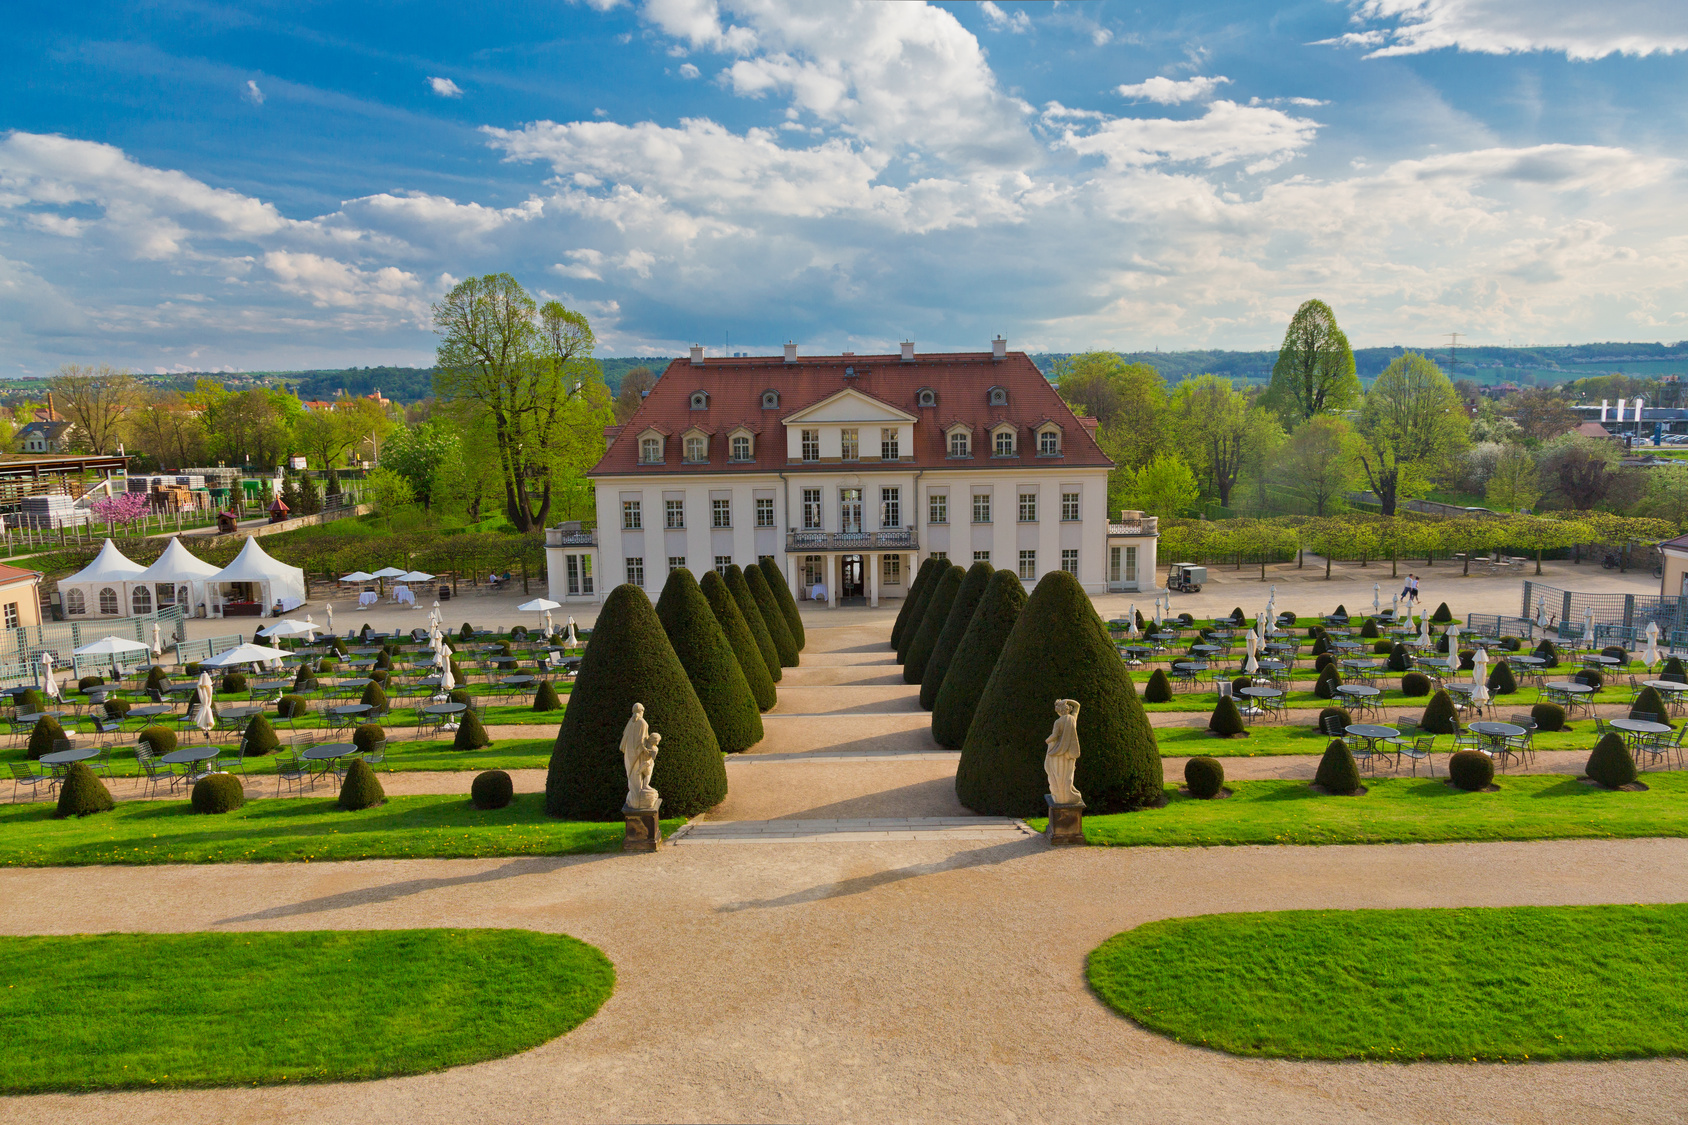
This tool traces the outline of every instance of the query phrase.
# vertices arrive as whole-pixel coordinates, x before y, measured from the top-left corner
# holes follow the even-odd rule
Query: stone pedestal
[[[1044,794],[1048,812],[1048,825],[1045,832],[1046,839],[1053,845],[1085,845],[1085,840],[1082,829],[1083,803],[1057,804],[1052,794]]]
[[[655,809],[639,810],[624,805],[623,812],[625,824],[623,852],[654,852],[660,847],[663,839],[660,824],[660,798]]]

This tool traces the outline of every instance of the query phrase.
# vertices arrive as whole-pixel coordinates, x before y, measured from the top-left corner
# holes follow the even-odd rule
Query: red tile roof
[[[1094,438],[1094,419],[1078,419],[1025,352],[1011,352],[998,362],[985,352],[920,354],[906,363],[897,355],[805,356],[788,365],[781,356],[705,359],[701,367],[684,358],[672,361],[590,475],[679,475],[729,472],[838,471],[838,461],[788,461],[782,420],[850,387],[916,416],[913,446],[897,464],[911,468],[1112,467]],[[682,463],[676,436],[694,427],[714,434],[707,463]],[[760,433],[752,462],[729,462],[726,435],[741,426]],[[1016,425],[1018,456],[1002,458],[989,455],[989,429],[1005,421]],[[637,436],[652,428],[668,437],[663,465],[639,464]],[[1048,419],[1062,427],[1062,457],[1037,457],[1034,429]],[[973,429],[973,458],[947,458],[944,431],[959,422]],[[1007,390],[1007,406],[988,406],[988,390],[996,386]],[[690,395],[699,389],[708,392],[708,409],[691,410]],[[919,407],[917,395],[924,388],[936,392],[936,407]],[[769,389],[779,392],[778,408],[763,410],[761,395]],[[864,436],[864,448],[878,448]]]

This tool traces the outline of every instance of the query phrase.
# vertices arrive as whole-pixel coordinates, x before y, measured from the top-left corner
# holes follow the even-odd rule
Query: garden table
[[[1615,666],[1621,663],[1618,658],[1596,654],[1588,654],[1581,657],[1581,662],[1585,664],[1596,664],[1604,666]]]
[[[366,607],[374,604],[378,601],[379,595],[373,591],[364,591],[358,595],[358,603],[360,607]]]
[[[426,714],[442,716],[450,716],[460,714],[467,709],[465,704],[454,702],[441,703],[425,705],[421,710]]]
[[[515,675],[502,678],[499,682],[503,686],[515,688],[522,688],[530,686],[537,682],[537,677],[530,675]]]
[[[339,686],[345,688],[364,688],[375,681],[367,677],[352,677],[339,681]]]
[[[1282,661],[1267,659],[1262,659],[1257,662],[1257,666],[1264,671],[1276,672],[1285,670],[1290,666]]]
[[[1399,729],[1385,725],[1371,724],[1351,724],[1344,729],[1346,734],[1366,739],[1368,748],[1375,746],[1376,741],[1397,738],[1401,735]]]
[[[165,704],[146,704],[131,707],[126,717],[139,718],[150,718],[173,713],[173,707]]]
[[[1636,744],[1644,737],[1671,733],[1673,728],[1666,724],[1657,722],[1627,718],[1613,719],[1607,725],[1623,733],[1633,753]],[[42,760],[47,760],[45,755]]]
[[[1208,644],[1191,645],[1191,653],[1201,655],[1210,655],[1220,651],[1220,646]]]
[[[1527,729],[1516,724],[1494,721],[1484,721],[1470,724],[1467,728],[1470,732],[1478,735],[1490,743],[1489,747],[1483,748],[1483,752],[1504,760],[1511,752],[1506,743],[1506,739],[1521,737],[1528,733]]]
[[[45,766],[67,766],[76,762],[84,761],[97,757],[100,752],[99,748],[87,747],[80,747],[67,750],[43,754],[39,760]]]
[[[1568,711],[1579,707],[1587,708],[1591,705],[1594,688],[1589,685],[1568,681],[1555,681],[1543,684],[1543,691],[1566,705]]]
[[[1372,686],[1362,685],[1343,684],[1336,687],[1336,693],[1355,702],[1356,709],[1363,711],[1376,711],[1376,701],[1382,694],[1381,689]]]
[[[259,705],[247,706],[237,706],[223,705],[216,708],[217,717],[224,722],[236,722],[249,719],[256,715],[264,712],[265,708]]]
[[[1348,652],[1354,652],[1363,650],[1365,646],[1361,643],[1349,640],[1336,640],[1329,642],[1329,648],[1339,651]]]
[[[161,756],[159,760],[165,764],[180,765],[205,761],[215,758],[219,752],[219,748],[212,746],[182,748]]]
[[[325,777],[329,772],[336,771],[338,760],[343,757],[358,752],[358,746],[350,743],[326,743],[308,748],[299,754],[300,760],[325,763],[321,768],[313,772],[313,777]]]
[[[1151,646],[1137,645],[1122,646],[1121,650],[1131,662],[1140,664],[1143,660],[1152,655],[1154,650]]]
[[[372,657],[359,657],[348,659],[346,662],[349,666],[361,668],[371,668],[376,664],[376,659]]]
[[[1506,657],[1509,662],[1529,667],[1540,667],[1546,665],[1546,658],[1527,654],[1512,654]]]
[[[1285,694],[1282,690],[1267,686],[1250,686],[1239,689],[1239,694],[1251,700],[1260,699],[1275,699],[1280,698]],[[1265,708],[1250,704],[1242,709],[1242,713],[1246,716],[1261,715],[1267,713]]]

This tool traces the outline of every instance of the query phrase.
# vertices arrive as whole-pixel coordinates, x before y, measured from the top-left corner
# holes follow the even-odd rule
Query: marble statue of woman
[[[635,783],[638,776],[638,765],[643,754],[649,727],[643,716],[645,708],[640,702],[632,705],[632,714],[624,729],[620,742],[620,748],[624,761],[624,770],[628,783],[628,803],[630,807],[640,807],[634,803],[635,794],[645,786]]]
[[[1070,699],[1059,699],[1054,702],[1057,718],[1046,743],[1045,769],[1051,794],[1056,804],[1068,805],[1082,803],[1082,797],[1074,785],[1076,762],[1080,755],[1080,747],[1076,725],[1080,702]]]

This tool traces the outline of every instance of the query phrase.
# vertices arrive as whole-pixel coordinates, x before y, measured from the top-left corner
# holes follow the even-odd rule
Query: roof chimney
[[[1005,359],[1006,355],[1006,340],[999,334],[992,340],[992,355],[993,361],[1001,361]]]
[[[795,364],[797,361],[797,345],[793,342],[788,341],[784,346],[784,362],[787,364]]]
[[[901,344],[901,362],[914,362],[914,342],[904,340]]]
[[[703,365],[704,353],[704,346],[695,344],[690,347],[690,365],[699,366]]]

